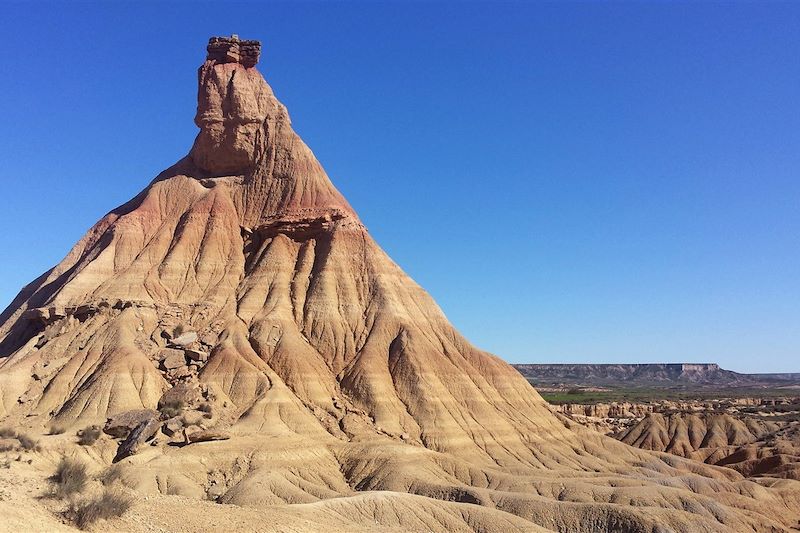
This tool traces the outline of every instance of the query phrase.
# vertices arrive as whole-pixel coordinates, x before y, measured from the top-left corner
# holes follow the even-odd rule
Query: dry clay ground
[[[109,458],[113,456],[115,443],[106,438],[91,446],[75,446],[71,435],[42,436],[37,450],[18,450],[0,453],[0,531],[76,531],[67,513],[70,502],[88,500],[106,490],[105,483],[117,491],[132,496],[133,507],[121,517],[100,521],[89,528],[94,531],[168,532],[189,531],[262,531],[295,533],[325,531],[329,533],[371,531],[547,531],[511,514],[463,503],[437,501],[421,496],[393,492],[371,491],[307,504],[250,506],[224,504],[182,495],[179,487],[163,487],[166,495],[156,490],[144,496],[128,487],[144,481],[128,471],[123,479],[107,483],[101,480]],[[88,466],[93,478],[81,494],[66,499],[55,495],[50,477],[63,455],[74,457]],[[196,454],[210,454],[223,443],[201,443],[194,445]],[[151,460],[160,453],[154,449],[137,457],[139,463]]]
[[[663,470],[670,463],[686,473],[668,480],[654,470],[651,474],[574,473],[566,469],[541,472],[536,483],[520,479],[517,488],[494,479],[496,488],[477,489],[453,482],[453,476],[465,473],[435,471],[439,465],[419,457],[431,454],[406,444],[382,444],[383,457],[368,447],[361,450],[341,450],[335,454],[344,464],[329,465],[328,451],[301,441],[265,443],[263,438],[238,437],[225,441],[196,443],[185,447],[151,446],[111,467],[118,442],[105,435],[91,446],[78,446],[72,433],[40,436],[38,450],[4,452],[0,457],[0,531],[76,531],[66,513],[70,501],[85,501],[109,488],[133,496],[133,507],[121,517],[95,523],[90,529],[94,531],[281,531],[292,532],[429,531],[629,531],[634,532],[791,530],[793,525],[786,520],[800,505],[798,482],[790,480],[762,480],[771,490],[744,480],[736,474],[697,463],[698,476],[691,473],[693,462],[653,453],[651,468]],[[87,465],[93,478],[82,493],[70,498],[55,497],[48,479],[63,456],[72,457]],[[360,463],[361,458],[369,462],[370,478],[352,488],[345,485],[340,494],[319,494],[323,489],[311,471],[322,477],[335,478],[334,465],[344,469]],[[420,480],[441,480],[440,493],[423,486],[405,488],[425,495],[389,490],[368,490],[369,483],[391,484],[403,481],[389,479],[401,471]],[[785,519],[772,521],[759,510],[759,501],[776,512],[782,507]],[[207,499],[217,483],[228,490],[217,502]],[[101,480],[110,468],[122,473],[105,487]],[[754,519],[751,524],[732,513],[729,504]],[[353,481],[359,474],[343,472],[341,480],[328,479],[327,484],[344,483],[344,473]],[[461,485],[461,491],[446,493],[445,484]],[[625,508],[639,507],[627,520]],[[194,486],[184,480],[205,481],[205,485]],[[382,460],[388,464],[383,470],[373,464]],[[775,496],[785,499],[779,505]],[[316,492],[320,499],[308,496]]]

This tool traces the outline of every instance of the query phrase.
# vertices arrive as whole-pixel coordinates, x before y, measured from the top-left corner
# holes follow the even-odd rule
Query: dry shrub
[[[173,330],[172,334],[172,338],[176,338],[183,334],[186,328],[183,324],[178,324]]]
[[[14,441],[8,440],[4,442],[0,442],[0,452],[5,452],[14,451],[17,447],[18,446],[12,442]]]
[[[172,418],[181,414],[185,406],[184,400],[175,400],[164,403],[159,409],[163,419],[167,419]]]
[[[98,426],[90,426],[81,430],[77,431],[78,440],[78,444],[85,446],[92,445],[99,439],[102,434],[102,429]]]
[[[9,427],[2,427],[4,428],[0,428],[0,438],[16,438],[17,434],[15,430]]]
[[[106,489],[100,497],[74,505],[71,509],[71,514],[76,525],[81,529],[86,529],[99,520],[113,518],[121,516],[130,509],[133,504],[133,498],[122,493]]]
[[[53,494],[60,498],[65,498],[81,492],[85,489],[88,479],[87,469],[86,465],[75,459],[63,457],[59,463],[55,473],[50,477],[50,481],[54,484],[53,490]]]
[[[117,481],[121,481],[123,477],[123,468],[121,464],[117,463],[112,465],[107,469],[99,476],[99,480],[106,486],[111,485]]]
[[[213,405],[208,402],[204,402],[199,405],[197,409],[202,412],[207,413],[212,413],[213,409]]]
[[[30,436],[26,434],[18,434],[17,439],[22,449],[28,451],[38,451],[40,448],[37,441]]]

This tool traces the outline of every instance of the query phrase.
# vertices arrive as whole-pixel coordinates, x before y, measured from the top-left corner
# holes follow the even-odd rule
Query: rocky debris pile
[[[171,384],[190,381],[197,378],[198,374],[209,358],[208,347],[201,343],[196,332],[191,331],[182,334],[175,338],[168,341],[167,346],[156,352],[154,360],[163,373],[166,380]]]
[[[194,382],[177,384],[166,391],[158,402],[158,411],[149,409],[129,410],[108,418],[103,430],[108,435],[120,441],[114,461],[136,454],[146,445],[185,445],[194,443],[229,439],[231,434],[215,426],[221,421],[222,416],[215,416],[215,409],[218,414],[225,410],[225,404],[214,407],[215,398],[206,385]],[[162,440],[158,438],[159,431],[165,436]]]
[[[211,61],[215,63],[239,63],[246,68],[254,67],[258,63],[261,52],[261,45],[260,41],[254,40],[240,40],[238,36],[234,34],[230,37],[224,37],[216,36],[210,38],[207,47],[207,61]]]

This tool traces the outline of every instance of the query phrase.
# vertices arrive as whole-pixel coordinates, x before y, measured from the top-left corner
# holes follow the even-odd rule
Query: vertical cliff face
[[[288,114],[256,68],[261,48],[252,41],[214,37],[199,73],[197,123],[200,131],[189,155],[161,174],[134,199],[102,218],[57,266],[27,286],[3,314],[0,329],[0,417],[84,425],[127,410],[156,407],[163,393],[184,385],[197,388],[221,415],[216,422],[255,449],[297,447],[310,450],[308,459],[281,466],[252,466],[226,496],[231,503],[314,501],[359,490],[391,490],[491,506],[561,530],[588,531],[601,520],[654,527],[665,504],[679,506],[679,490],[695,497],[703,528],[713,532],[721,521],[747,528],[761,520],[734,510],[742,489],[726,482],[732,474],[706,469],[690,481],[674,480],[676,493],[660,494],[659,484],[648,485],[647,514],[621,505],[639,498],[644,476],[677,476],[676,465],[602,437],[566,427],[516,371],[497,358],[475,348],[454,329],[434,301],[379,248],[303,141],[293,132]],[[165,448],[159,468],[168,470],[172,460],[194,452]],[[713,513],[712,485],[730,505]],[[625,470],[635,474],[629,481],[611,483],[601,473],[618,475]],[[757,504],[746,499],[741,505],[754,510]],[[669,523],[689,523],[680,515]]]

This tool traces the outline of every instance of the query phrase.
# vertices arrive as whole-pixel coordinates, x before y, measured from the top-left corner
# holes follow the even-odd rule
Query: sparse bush
[[[16,438],[17,434],[15,430],[9,427],[2,427],[4,428],[0,428],[0,438]]]
[[[210,413],[213,411],[213,407],[211,403],[207,402],[204,402],[199,405],[197,409],[202,412],[206,413]]]
[[[95,425],[96,426],[90,426],[81,430],[77,431],[78,440],[78,444],[85,446],[93,445],[100,437],[102,434],[102,430],[100,427]]]
[[[133,499],[129,496],[122,493],[106,489],[100,497],[75,505],[71,509],[71,514],[76,525],[81,529],[86,529],[99,520],[119,517],[129,510],[133,503]]]
[[[63,457],[60,461],[54,474],[50,477],[50,481],[54,484],[53,492],[57,497],[64,498],[74,495],[83,491],[88,481],[87,469],[86,465],[75,459]]]
[[[56,423],[52,423],[49,429],[49,434],[52,435],[59,435],[65,433],[67,429],[67,425]]]
[[[0,442],[0,452],[5,452],[14,451],[17,447],[17,445],[13,443],[14,442],[9,440],[9,441],[4,442]]]
[[[99,480],[103,483],[101,484],[108,486],[113,484],[117,481],[121,481],[123,476],[123,468],[121,464],[117,463],[112,465],[99,476]]]
[[[30,436],[26,434],[18,434],[17,439],[22,449],[28,451],[38,451],[40,448],[37,440],[35,440]]]
[[[173,338],[176,338],[180,336],[185,330],[185,328],[183,324],[178,324],[173,330]]]
[[[173,400],[163,404],[160,408],[160,411],[162,415],[162,418],[167,419],[180,415],[184,408],[185,404],[183,400]]]

